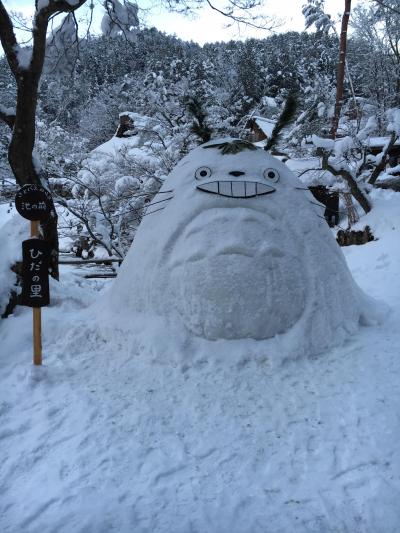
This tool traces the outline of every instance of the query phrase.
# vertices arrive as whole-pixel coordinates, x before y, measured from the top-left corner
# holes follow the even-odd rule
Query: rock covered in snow
[[[148,211],[155,213],[144,218],[118,277],[108,296],[112,315],[121,311],[126,316],[146,316],[148,320],[160,317],[171,323],[184,325],[189,334],[211,340],[252,338],[257,340],[274,339],[281,352],[294,354],[317,353],[343,340],[347,335],[355,332],[361,322],[371,321],[372,304],[354,282],[341,252],[325,222],[318,217],[318,209],[310,202],[311,196],[287,167],[265,151],[243,141],[224,139],[207,143],[189,153],[170,174]]]

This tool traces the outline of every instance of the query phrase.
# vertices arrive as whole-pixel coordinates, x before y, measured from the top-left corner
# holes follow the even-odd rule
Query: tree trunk
[[[342,169],[337,169],[328,162],[328,158],[323,158],[322,164],[322,168],[332,173],[333,175],[342,177],[346,182],[349,187],[350,191],[352,195],[358,202],[366,213],[367,213],[371,210],[371,206],[369,200],[363,193],[358,186],[357,182],[348,170]]]
[[[339,47],[339,57],[337,73],[336,95],[334,115],[332,120],[332,124],[330,132],[330,137],[334,140],[336,139],[344,96],[344,83],[346,68],[347,32],[351,9],[351,0],[345,0],[345,10],[343,14],[342,19]],[[351,173],[345,170],[337,171],[330,164],[327,168],[335,175],[341,176],[346,182],[352,195],[358,201],[365,212],[368,213],[371,209],[370,202],[360,189],[356,181],[351,174]],[[351,201],[351,197],[347,197],[346,205],[348,208],[349,218],[349,222],[354,219],[355,210]]]
[[[44,2],[34,1],[36,9],[32,26],[32,39],[30,49],[20,47],[16,37],[12,20],[2,0],[0,0],[0,41],[11,71],[15,78],[17,86],[17,94],[15,115],[11,115],[0,108],[0,118],[12,128],[12,136],[8,153],[9,162],[17,183],[21,185],[32,183],[47,186],[47,181],[42,173],[41,169],[35,166],[34,152],[35,138],[35,124],[39,82],[42,74],[46,48],[46,39],[49,20],[60,13],[72,13],[81,7],[87,0],[48,0]],[[43,238],[49,242],[52,247],[50,265],[51,275],[58,280],[58,248],[57,215],[53,204],[53,215],[49,220],[41,224]],[[29,60],[21,62],[21,53],[26,56],[30,53]]]
[[[37,101],[37,94],[38,90],[36,81],[32,75],[28,74],[22,74],[18,84],[16,113],[12,136],[8,152],[8,157],[10,165],[17,182],[21,186],[28,183],[40,183],[38,172],[35,168],[32,155],[35,141],[35,124]]]
[[[35,123],[37,103],[38,89],[40,73],[26,71],[21,73],[18,80],[17,97],[17,105],[13,130],[8,152],[8,159],[17,183],[21,186],[31,183],[42,185],[47,185],[40,168],[35,167],[34,155],[35,133]],[[58,219],[55,208],[53,203],[52,216],[48,221],[41,223],[41,230],[44,240],[48,241],[51,246],[50,273],[55,279],[59,280],[58,255],[59,246],[57,225]]]
[[[351,0],[345,0],[345,10],[342,19],[339,49],[339,59],[337,73],[336,97],[334,115],[330,132],[332,140],[336,138],[343,101],[344,89],[344,83],[346,60],[347,38],[347,32],[351,8]]]

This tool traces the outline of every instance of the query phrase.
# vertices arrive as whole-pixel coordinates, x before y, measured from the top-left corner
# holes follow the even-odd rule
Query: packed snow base
[[[91,304],[97,301],[103,281],[85,280],[74,268],[62,266],[62,284],[52,283],[52,306],[43,310],[44,367],[32,368],[31,309],[17,308],[15,315],[0,323],[0,451],[0,529],[6,533],[191,533],[399,533],[400,461],[399,441],[400,383],[400,338],[397,327],[400,322],[400,246],[400,194],[376,190],[372,195],[374,210],[364,218],[378,240],[344,249],[352,274],[365,291],[391,305],[392,312],[380,326],[362,328],[341,346],[314,358],[305,357],[280,363],[261,343],[252,340],[203,342],[177,335],[179,329],[148,339],[148,335],[124,336],[121,329],[99,330]],[[166,346],[174,335],[176,352],[187,352],[187,360],[173,360]],[[241,353],[232,354],[232,342],[241,346]],[[140,329],[135,320],[129,318],[131,329]]]
[[[117,279],[110,292],[107,319],[113,323],[127,320],[154,323],[160,317],[170,324],[183,324],[188,332],[204,339],[271,339],[271,350],[276,352],[276,356],[314,354],[342,341],[357,330],[360,322],[370,323],[376,308],[354,283],[343,256],[324,220],[319,217],[321,209],[313,204],[313,198],[286,166],[263,150],[237,140],[226,139],[208,143],[194,150],[180,162],[167,179],[149,209],[151,213],[142,223]]]
[[[21,245],[22,241],[30,236],[29,222],[18,215],[11,219],[11,212],[16,212],[5,203],[0,206],[0,247],[1,251],[0,270],[0,316],[4,313],[10,298],[10,288],[13,289],[16,279],[15,273],[11,270],[11,266],[15,264],[16,261],[20,259],[21,253]],[[2,224],[3,220],[8,220],[6,223]]]

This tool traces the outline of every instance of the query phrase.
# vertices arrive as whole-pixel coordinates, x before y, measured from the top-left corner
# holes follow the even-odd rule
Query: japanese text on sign
[[[29,184],[22,187],[17,193],[15,199],[15,205],[17,210],[20,215],[29,220],[36,220],[43,221],[54,215],[54,207],[51,194],[44,188],[38,185],[33,184]]]
[[[32,307],[42,307],[49,304],[49,291],[48,268],[50,249],[49,245],[44,241],[37,239],[28,239],[22,243],[23,251],[23,288],[21,298],[22,305],[26,305]]]

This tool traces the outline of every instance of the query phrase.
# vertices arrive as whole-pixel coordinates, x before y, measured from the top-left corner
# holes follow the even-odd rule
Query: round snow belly
[[[282,242],[280,232],[273,223],[260,225],[259,215],[236,219],[216,217],[200,228],[197,223],[190,226],[176,245],[173,255],[182,259],[170,264],[170,279],[174,296],[174,306],[187,328],[197,335],[210,339],[235,339],[244,338],[265,339],[286,331],[299,319],[305,307],[306,294],[303,274],[305,270],[298,257],[283,251],[276,243]],[[291,245],[284,248],[294,250]]]
[[[176,307],[187,328],[196,334],[211,339],[231,339],[244,338],[265,339],[286,331],[300,318],[305,306],[305,293],[300,275],[300,263],[294,258],[284,258],[264,257],[257,259],[236,255],[226,255],[187,263],[178,267],[173,273],[174,285],[179,291]]]

